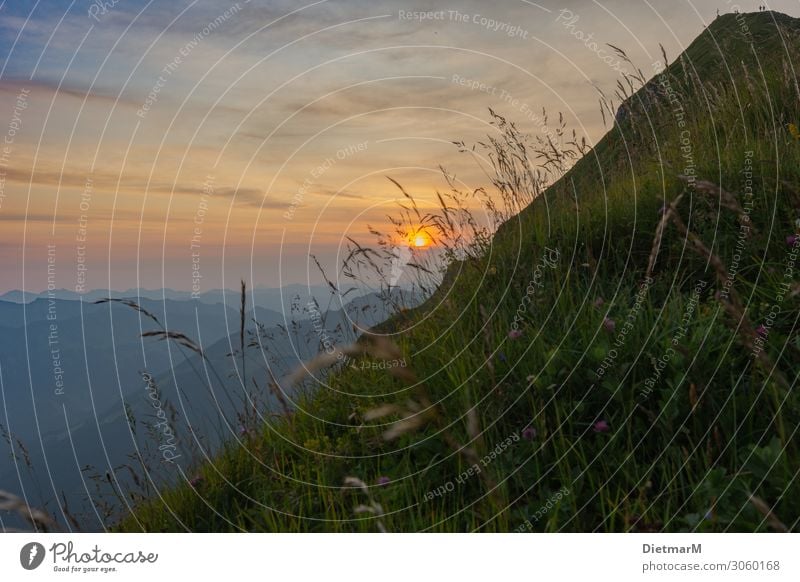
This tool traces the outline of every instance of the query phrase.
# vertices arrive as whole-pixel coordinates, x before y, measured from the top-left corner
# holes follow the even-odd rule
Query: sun
[[[411,238],[411,241],[414,247],[423,248],[428,246],[432,243],[430,236],[424,230],[420,230],[413,234]]]

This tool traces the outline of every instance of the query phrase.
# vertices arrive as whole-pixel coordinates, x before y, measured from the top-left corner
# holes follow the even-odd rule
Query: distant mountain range
[[[212,454],[221,443],[238,437],[244,423],[239,417],[254,396],[258,413],[265,416],[283,409],[267,386],[271,377],[279,379],[319,352],[326,340],[336,343],[352,341],[356,336],[354,329],[373,326],[388,318],[399,295],[389,301],[374,294],[357,295],[345,304],[327,288],[315,288],[315,297],[308,296],[306,287],[292,286],[281,289],[257,289],[254,295],[268,305],[286,306],[281,311],[248,304],[245,329],[244,383],[242,377],[240,294],[232,291],[208,291],[201,300],[167,290],[123,292],[95,291],[79,297],[53,299],[19,292],[6,293],[0,305],[0,423],[5,440],[0,469],[0,488],[17,492],[33,506],[46,507],[63,524],[69,519],[60,506],[65,503],[84,529],[100,530],[112,514],[121,510],[138,484],[152,478],[151,488],[173,482],[193,467],[185,463]],[[141,334],[166,331],[184,334],[184,344]],[[174,442],[175,461],[166,463],[158,448]],[[93,303],[110,295],[117,299],[134,297],[137,309],[118,301]],[[157,417],[159,407],[170,415],[167,424]],[[406,307],[419,303],[406,293],[404,300]],[[139,456],[148,463],[148,477],[138,463]],[[291,408],[293,394],[282,396]],[[158,430],[159,422],[171,432]],[[100,503],[96,488],[104,492]]]
[[[240,300],[240,290],[214,289],[197,294],[187,291],[180,291],[167,288],[154,289],[132,288],[122,291],[100,289],[92,290],[82,294],[66,289],[56,289],[50,295],[47,291],[37,292],[14,290],[0,294],[0,302],[27,303],[53,296],[58,299],[65,300],[91,302],[105,298],[139,298],[157,301],[165,300],[187,301],[191,300],[210,305],[221,303],[238,308]],[[330,296],[332,289],[327,285],[313,285],[291,284],[279,288],[259,287],[248,290],[248,301],[253,302],[256,306],[281,312],[288,312],[297,297],[307,300],[310,296],[321,300]],[[371,294],[371,289],[354,289],[347,294],[348,299]]]

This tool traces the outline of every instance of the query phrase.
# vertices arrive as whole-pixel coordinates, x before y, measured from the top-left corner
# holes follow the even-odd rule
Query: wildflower
[[[536,438],[537,432],[535,428],[529,426],[522,430],[521,436],[526,440],[532,441]]]
[[[244,436],[248,434],[249,432],[249,431],[246,427],[242,426],[240,426],[238,431],[240,436]]]
[[[389,477],[385,476],[379,476],[376,482],[378,486],[385,486],[389,484],[391,480],[390,479]]]
[[[522,330],[516,329],[511,329],[513,330],[509,331],[508,336],[511,340],[515,340],[520,338],[523,334]]]
[[[497,272],[497,268],[494,266],[490,266],[487,272],[490,275],[495,275]]]
[[[200,486],[203,482],[204,481],[202,476],[197,475],[192,478],[189,482],[189,483],[191,487],[196,488]]]
[[[600,420],[594,423],[593,428],[594,432],[600,433],[604,433],[610,431],[610,426],[606,420]]]
[[[797,124],[791,123],[789,124],[788,125],[788,129],[793,138],[798,139],[800,139],[800,130],[798,130]]]
[[[768,330],[766,326],[762,324],[755,329],[756,334],[762,337],[766,337],[768,334]]]
[[[603,306],[605,302],[603,298],[598,296],[594,302],[594,304],[593,304],[595,308],[599,308]]]
[[[786,244],[791,247],[795,246],[800,238],[800,236],[794,234],[786,237]]]
[[[498,358],[501,362],[505,362],[507,361],[507,357],[506,356],[503,352],[499,352],[498,357]]]
[[[616,327],[616,322],[612,319],[608,317],[605,317],[603,321],[603,326],[608,332],[612,333],[615,331]]]

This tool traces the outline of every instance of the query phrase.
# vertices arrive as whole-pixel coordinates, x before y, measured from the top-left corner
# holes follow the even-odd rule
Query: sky
[[[402,196],[387,176],[399,181],[425,208],[434,204],[437,189],[447,188],[438,168],[443,165],[467,191],[487,184],[479,159],[458,152],[452,141],[477,142],[494,131],[487,111],[491,107],[531,134],[548,130],[537,114],[544,108],[552,119],[562,112],[568,126],[593,144],[604,134],[596,87],[612,93],[622,66],[609,60],[608,42],[622,48],[643,71],[651,71],[663,45],[670,59],[676,57],[719,12],[755,11],[760,2],[658,0],[626,1],[391,1],[186,0],[0,1],[0,293],[10,290],[168,288],[197,291],[236,286],[240,278],[262,286],[321,282],[310,255],[314,254],[335,279],[348,238],[370,243],[369,227],[385,229]],[[800,17],[800,2],[784,0],[768,3],[769,8]]]

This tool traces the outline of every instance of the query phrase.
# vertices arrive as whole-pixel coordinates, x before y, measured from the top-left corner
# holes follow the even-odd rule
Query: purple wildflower
[[[529,426],[522,430],[521,436],[526,440],[531,441],[535,440],[537,433],[536,429],[530,426]]]
[[[615,331],[616,327],[616,322],[612,319],[608,317],[605,317],[603,321],[603,326],[608,332],[612,333]]]
[[[391,481],[389,477],[385,476],[380,476],[379,478],[378,476],[376,483],[380,486],[384,486],[388,485]]]
[[[594,432],[600,433],[604,433],[610,431],[610,426],[606,420],[600,420],[594,423],[593,428]]]
[[[786,244],[791,247],[795,246],[800,238],[797,234],[793,234],[786,237]]]
[[[522,337],[523,333],[521,330],[517,329],[512,329],[508,334],[509,339],[514,340],[518,339]]]
[[[762,337],[766,337],[769,333],[767,328],[764,324],[760,324],[755,330],[756,334]]]

